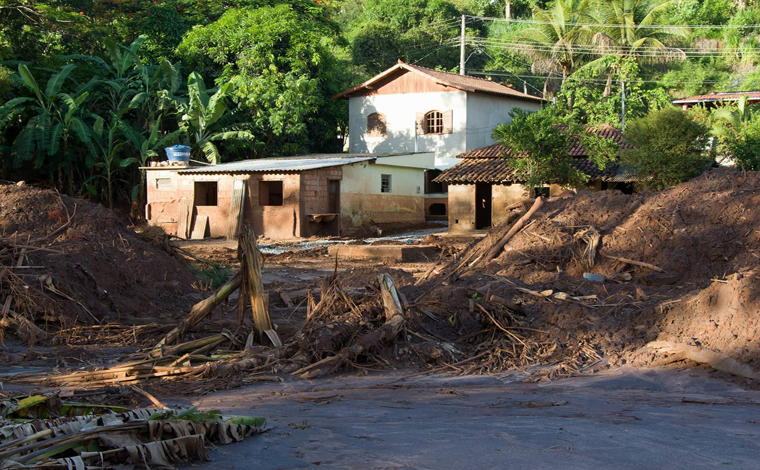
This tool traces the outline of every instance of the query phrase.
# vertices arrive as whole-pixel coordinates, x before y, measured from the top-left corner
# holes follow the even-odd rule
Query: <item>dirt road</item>
[[[757,469],[760,452],[760,392],[746,390],[708,377],[703,371],[691,370],[622,368],[591,377],[566,379],[544,384],[521,383],[519,374],[496,377],[420,377],[393,382],[404,375],[387,374],[371,377],[338,376],[316,381],[294,381],[216,393],[191,402],[204,408],[217,408],[231,413],[264,415],[273,429],[267,433],[233,446],[224,446],[211,453],[212,462],[194,466],[200,469],[285,469],[308,468],[373,469],[402,468],[425,469],[495,468],[568,469]],[[184,398],[173,403],[188,403]]]

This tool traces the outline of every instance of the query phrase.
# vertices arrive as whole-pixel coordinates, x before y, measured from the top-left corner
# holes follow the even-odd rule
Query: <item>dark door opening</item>
[[[479,230],[492,226],[492,188],[491,184],[481,183],[477,183],[475,190],[475,200],[476,204],[475,217],[475,228]]]
[[[336,214],[340,212],[340,180],[328,180],[328,212]]]

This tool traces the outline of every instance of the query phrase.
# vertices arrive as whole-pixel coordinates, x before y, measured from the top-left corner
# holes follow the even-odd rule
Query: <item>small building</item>
[[[464,234],[494,226],[507,220],[509,213],[507,206],[527,196],[525,187],[517,180],[505,157],[512,154],[511,150],[498,143],[458,155],[460,162],[443,172],[435,181],[448,184],[448,210],[449,232]],[[634,177],[618,164],[610,164],[603,170],[587,158],[587,153],[579,141],[571,144],[570,155],[576,159],[575,167],[590,177],[589,187],[596,190],[613,189],[620,189],[626,192],[631,192]],[[606,125],[598,128],[587,127],[587,131],[615,141],[619,145],[623,147],[627,146],[620,131],[612,126]],[[544,187],[544,196],[557,196],[564,190],[561,186],[554,184]]]
[[[743,92],[725,92],[700,95],[675,100],[671,103],[680,107],[685,111],[692,107],[699,105],[704,105],[708,110],[731,102],[738,102],[743,96],[747,97],[747,105],[752,105],[760,102],[760,91],[747,91]]]
[[[426,214],[429,220],[446,219],[447,185],[434,182],[441,171],[455,164],[457,155],[493,143],[492,132],[497,125],[511,121],[510,113],[515,107],[537,112],[545,100],[486,79],[440,71],[401,62],[361,84],[335,95],[332,99],[349,99],[349,153],[365,153],[434,152],[436,165],[428,171],[425,184]]]
[[[283,158],[268,158],[197,167],[147,167],[147,193],[146,218],[149,223],[161,226],[170,234],[183,238],[236,237],[242,219],[252,222],[257,234],[279,239],[348,234],[354,229],[370,223],[404,222],[415,223],[424,221],[424,200],[425,169],[433,167],[433,153],[397,154],[325,154]]]

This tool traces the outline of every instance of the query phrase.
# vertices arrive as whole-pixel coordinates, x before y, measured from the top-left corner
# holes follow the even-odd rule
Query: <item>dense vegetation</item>
[[[557,105],[551,114],[580,124],[607,123],[617,125],[649,116],[675,97],[710,91],[754,90],[758,82],[760,5],[751,0],[514,0],[509,2],[510,21],[505,21],[505,0],[61,0],[0,0],[0,178],[45,181],[71,194],[89,194],[109,204],[141,200],[142,176],[138,168],[157,156],[163,147],[177,142],[193,146],[195,158],[214,161],[342,150],[347,123],[347,105],[329,97],[401,60],[448,71],[458,71],[460,19],[466,13],[467,72],[548,97]],[[760,119],[748,106],[734,106],[701,120],[719,140],[718,150],[748,169],[759,165]]]

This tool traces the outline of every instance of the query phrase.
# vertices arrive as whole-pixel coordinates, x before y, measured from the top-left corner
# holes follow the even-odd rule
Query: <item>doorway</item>
[[[475,228],[479,230],[487,228],[492,225],[492,185],[485,183],[477,183],[475,190],[475,202],[476,206],[475,215]]]
[[[328,212],[338,214],[340,211],[340,180],[328,180]]]

